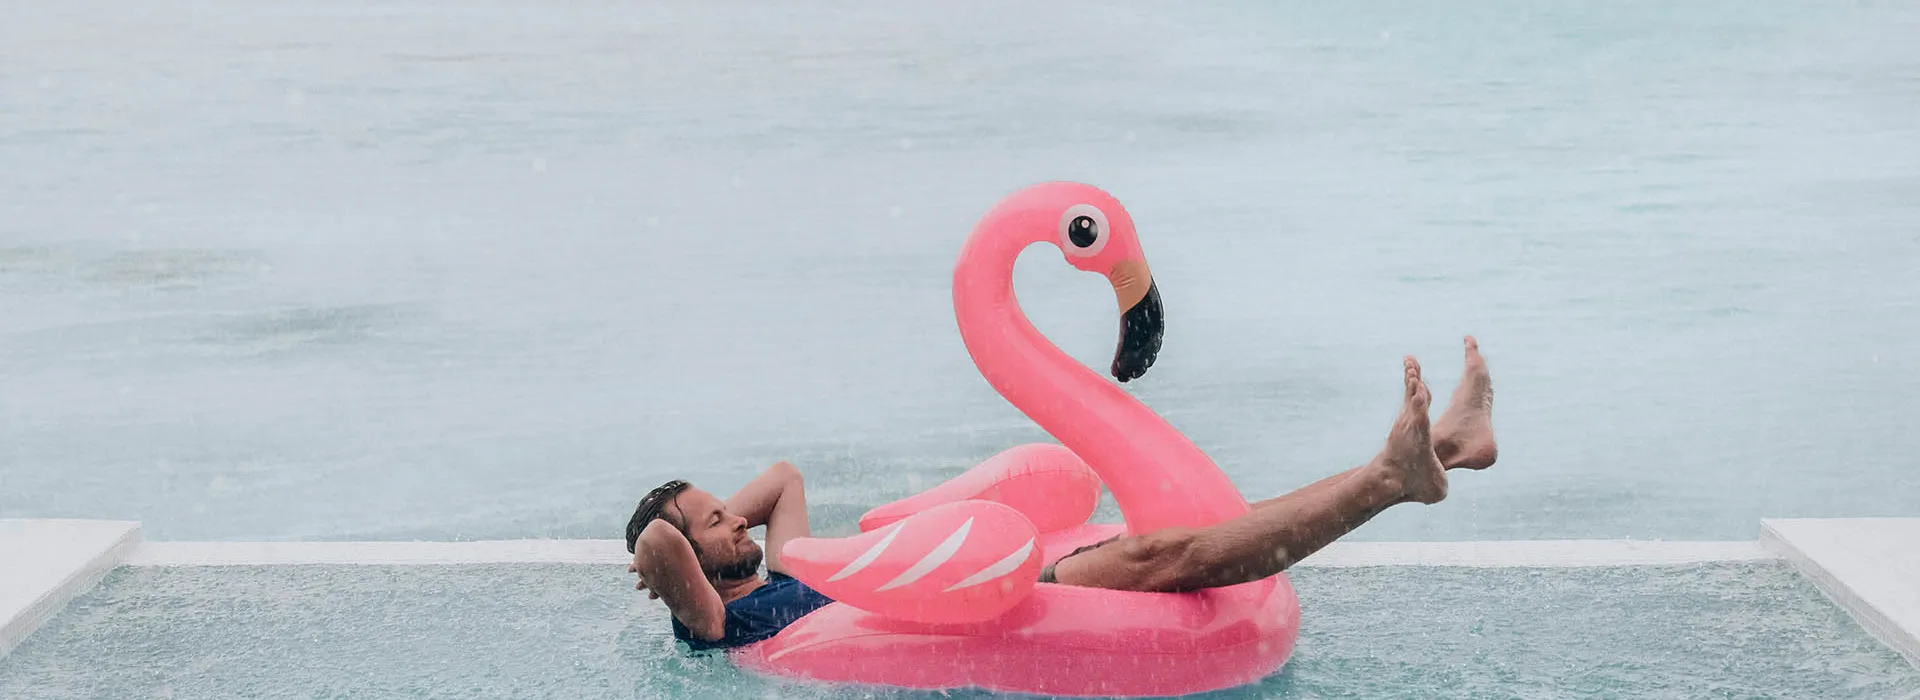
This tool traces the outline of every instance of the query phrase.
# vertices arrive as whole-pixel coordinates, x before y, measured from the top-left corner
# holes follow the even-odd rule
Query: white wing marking
[[[957,530],[910,568],[888,583],[876,589],[877,593],[913,583],[939,567],[952,557],[960,549],[974,519],[968,518]]]
[[[1011,554],[999,561],[964,579],[947,588],[942,592],[949,592],[981,584],[1006,575],[1017,569],[1027,558],[1033,549],[1035,542],[1031,538],[1021,547]]]
[[[905,522],[900,522],[893,525],[887,535],[856,559],[828,579],[828,582],[834,582],[856,574],[877,559],[889,545],[900,531]]]

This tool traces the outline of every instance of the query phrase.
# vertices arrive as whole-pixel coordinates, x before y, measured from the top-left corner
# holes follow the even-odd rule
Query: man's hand
[[[659,593],[648,588],[644,575],[640,575],[640,567],[637,561],[630,564],[628,569],[630,573],[636,574],[638,579],[635,589],[647,592],[649,600],[655,600],[659,599]]]

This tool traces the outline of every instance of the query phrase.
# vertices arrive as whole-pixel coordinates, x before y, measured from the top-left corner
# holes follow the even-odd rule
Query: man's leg
[[[1408,502],[1435,503],[1445,498],[1447,487],[1445,470],[1435,454],[1427,416],[1431,399],[1414,358],[1404,360],[1404,405],[1380,454],[1369,464],[1291,496],[1284,507],[1262,507],[1227,522],[1203,529],[1171,528],[1125,539],[1059,561],[1053,571],[1059,584],[1136,591],[1188,591],[1236,584],[1271,576],[1327,545],[1394,504]]]
[[[1463,469],[1480,470],[1492,466],[1498,457],[1491,420],[1493,396],[1489,370],[1474,338],[1469,336],[1464,339],[1465,359],[1462,377],[1452,397],[1449,407],[1433,422],[1432,433],[1435,454],[1446,470]],[[1252,508],[1285,507],[1304,499],[1320,497],[1321,493],[1365,467],[1357,467],[1315,482],[1290,493],[1253,503]]]

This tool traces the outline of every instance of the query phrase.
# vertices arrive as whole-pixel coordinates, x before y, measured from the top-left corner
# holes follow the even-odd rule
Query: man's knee
[[[1198,589],[1209,565],[1204,559],[1204,547],[1199,531],[1187,528],[1170,528],[1115,542],[1126,565],[1132,571],[1136,590],[1155,592],[1172,592]]]

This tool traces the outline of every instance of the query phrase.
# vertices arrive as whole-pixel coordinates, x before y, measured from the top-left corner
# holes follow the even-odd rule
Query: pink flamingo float
[[[961,253],[954,277],[954,302],[961,335],[978,369],[998,392],[1061,443],[1019,445],[928,491],[872,510],[860,520],[861,534],[846,538],[799,538],[786,544],[781,557],[796,578],[838,601],[803,617],[775,637],[735,653],[741,666],[782,677],[927,689],[970,688],[1063,695],[1173,695],[1252,683],[1278,670],[1290,655],[1298,635],[1298,601],[1285,575],[1192,593],[1139,593],[1037,583],[1039,570],[1077,547],[1125,533],[1211,525],[1247,512],[1249,505],[1220,469],[1187,438],[1129,394],[1061,351],[1037,331],[1019,309],[1012,286],[1014,263],[1024,249],[1039,242],[1057,245],[1071,266],[1109,278],[1123,311],[1121,336],[1111,371],[1121,383],[1139,377],[1152,364],[1160,346],[1161,304],[1130,217],[1117,201],[1098,188],[1076,183],[1047,183],[1020,190],[998,204],[975,226]],[[1125,525],[1089,524],[1103,482],[1114,495]]]

